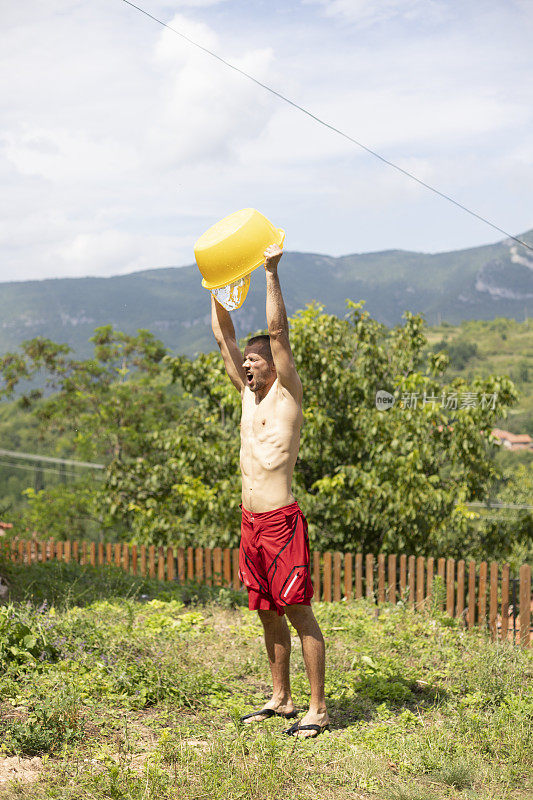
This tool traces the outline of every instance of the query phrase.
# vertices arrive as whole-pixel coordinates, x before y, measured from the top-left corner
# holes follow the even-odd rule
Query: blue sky
[[[478,245],[504,237],[441,200],[208,57],[119,0],[28,0],[20,5],[4,2],[2,6],[3,45],[0,58],[4,80],[0,86],[0,176],[3,185],[0,230],[0,280],[125,273],[138,269],[192,263],[194,240],[213,222],[240,207],[254,206],[287,231],[286,248],[337,255],[397,248],[434,252]],[[532,64],[533,5],[526,0],[460,3],[439,0],[310,0],[292,3],[226,0],[191,0],[179,3],[139,0],[138,4],[425,180],[514,234],[533,228],[533,95]]]

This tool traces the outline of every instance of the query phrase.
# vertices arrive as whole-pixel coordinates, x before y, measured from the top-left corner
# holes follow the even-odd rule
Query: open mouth
[[[253,376],[251,372],[246,372],[246,376],[247,382],[250,384],[252,382],[253,378]]]

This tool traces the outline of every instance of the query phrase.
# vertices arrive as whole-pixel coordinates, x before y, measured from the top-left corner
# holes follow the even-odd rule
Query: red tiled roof
[[[492,429],[492,435],[501,440],[506,440],[511,443],[516,444],[528,444],[533,442],[533,439],[527,434],[519,434],[519,435],[500,429]]]

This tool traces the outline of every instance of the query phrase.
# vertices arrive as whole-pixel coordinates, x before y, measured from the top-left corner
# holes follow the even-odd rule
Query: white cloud
[[[0,140],[0,149],[4,154],[6,159],[23,175],[37,175],[53,183],[59,183],[79,181],[90,182],[106,180],[112,175],[115,180],[138,165],[138,155],[134,148],[111,138],[96,140],[81,131],[74,131],[57,128],[47,130],[38,128],[25,128],[17,134],[13,131],[6,133]]]
[[[99,230],[95,232],[78,234],[62,243],[58,248],[51,250],[48,256],[49,261],[67,267],[71,275],[83,276],[89,273],[105,275],[116,269],[116,265],[120,264],[119,273],[126,273],[145,268],[147,263],[159,266],[172,264],[180,244],[178,237],[135,234],[113,230]],[[94,265],[98,265],[98,272],[94,272]]]
[[[374,0],[304,0],[305,3],[321,6],[325,15],[332,17],[338,16],[350,22],[363,26],[368,26],[383,23],[391,20],[398,19],[409,21],[439,22],[444,20],[448,14],[446,3],[441,0],[379,0],[379,3]]]
[[[193,261],[193,242],[213,221],[242,206],[256,206],[287,231],[287,247],[335,253],[390,247],[449,248],[493,239],[492,232],[460,215],[375,159],[122,3],[94,0],[88,5],[69,0],[30,0],[23,6],[11,5],[4,25],[0,67],[9,78],[0,88],[0,181],[0,248],[3,279],[111,273]],[[429,21],[445,16],[428,34],[417,0],[385,0],[384,4],[334,0],[321,8],[312,4],[264,9],[260,2],[240,6],[190,1],[168,23],[420,177],[515,229],[533,224],[533,207],[520,175],[528,160],[533,98],[524,77],[531,62],[529,40],[518,26],[515,6],[489,2],[498,12],[499,28],[480,19],[456,27],[448,18],[450,5],[440,1],[425,5]],[[168,3],[151,0],[146,9],[167,21]]]

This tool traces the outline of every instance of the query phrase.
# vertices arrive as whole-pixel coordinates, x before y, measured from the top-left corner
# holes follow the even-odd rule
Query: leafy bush
[[[36,623],[32,625],[22,616],[20,609],[10,604],[0,608],[0,666],[5,668],[11,664],[24,664],[31,662],[56,659],[58,650],[48,641],[45,631]]]
[[[73,742],[80,738],[83,727],[78,704],[74,698],[61,696],[57,699],[44,701],[42,705],[34,707],[24,719],[4,719],[0,721],[0,733],[2,737],[0,752],[9,755],[30,756],[41,755],[45,753],[52,753],[60,749],[64,743]]]

